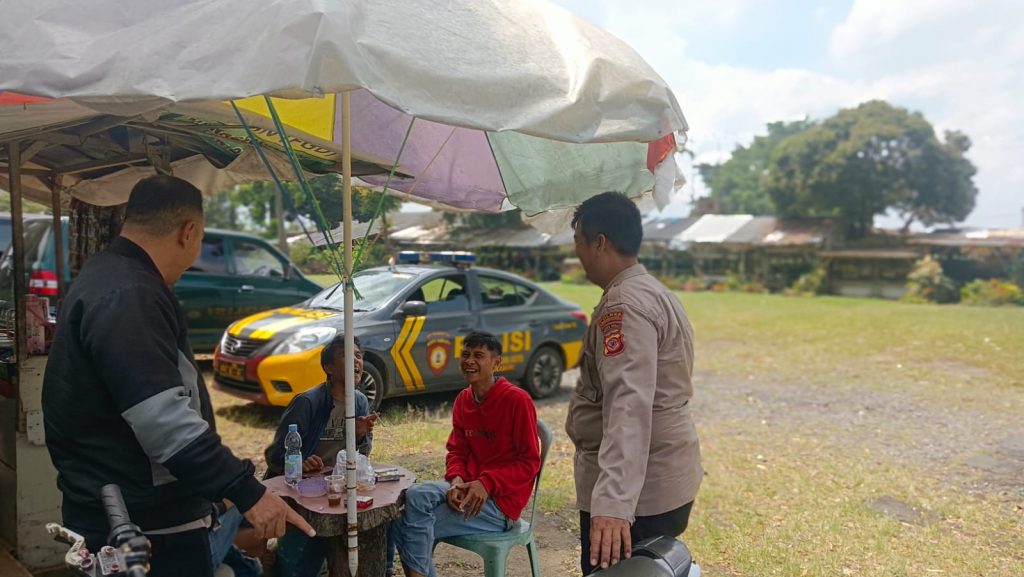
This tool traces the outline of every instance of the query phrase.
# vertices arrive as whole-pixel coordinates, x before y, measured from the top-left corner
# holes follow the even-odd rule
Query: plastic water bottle
[[[286,483],[294,488],[302,478],[302,454],[301,450],[302,442],[301,437],[298,432],[296,424],[290,424],[285,439],[285,455],[284,472]]]

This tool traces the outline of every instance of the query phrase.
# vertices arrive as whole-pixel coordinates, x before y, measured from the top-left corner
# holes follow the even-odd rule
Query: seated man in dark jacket
[[[345,448],[345,429],[344,336],[339,334],[321,352],[321,365],[327,375],[327,382],[294,397],[282,416],[273,443],[265,452],[268,467],[265,477],[269,478],[283,474],[285,449],[284,441],[289,425],[295,424],[302,439],[303,473],[320,472],[325,467],[334,467],[338,451]],[[278,572],[281,577],[317,576],[326,558],[327,544],[324,538],[309,538],[299,531],[289,531],[278,542]],[[368,456],[372,448],[372,431],[379,415],[370,413],[369,401],[363,393],[355,390],[357,452]],[[358,338],[354,338],[355,350],[355,383],[361,382],[363,357],[362,347]]]

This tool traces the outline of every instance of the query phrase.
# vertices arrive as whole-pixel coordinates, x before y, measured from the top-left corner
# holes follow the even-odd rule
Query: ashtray
[[[309,498],[322,496],[327,493],[327,482],[325,478],[320,476],[301,479],[297,484],[297,488],[301,496]]]

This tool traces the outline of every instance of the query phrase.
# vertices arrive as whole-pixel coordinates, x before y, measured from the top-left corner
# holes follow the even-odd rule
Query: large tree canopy
[[[703,181],[710,189],[715,211],[719,213],[769,215],[776,214],[775,204],[762,183],[774,150],[778,144],[788,137],[803,131],[812,125],[809,121],[804,120],[792,122],[776,122],[767,124],[767,135],[756,136],[750,146],[739,146],[733,151],[729,160],[721,164],[698,164],[698,169]]]
[[[841,219],[851,237],[862,237],[871,227],[874,216],[894,210],[904,218],[907,227],[915,219],[927,225],[962,221],[973,209],[977,192],[972,180],[976,170],[964,156],[970,145],[969,139],[959,132],[946,132],[946,142],[939,141],[930,123],[920,114],[879,101],[871,101],[852,109],[843,110],[834,116],[784,140],[774,150],[763,185],[782,215],[835,216]]]
[[[818,122],[777,123],[768,125],[768,135],[756,138],[750,147],[738,147],[729,161],[720,165],[699,167],[720,211],[791,216],[832,216],[840,219],[853,239],[867,234],[876,215],[896,212],[908,226],[916,220],[926,225],[963,221],[974,207],[977,190],[972,181],[977,170],[965,156],[971,141],[961,132],[947,131],[941,141],[928,121],[920,114],[880,101],[871,101]]]
[[[223,192],[207,201],[206,212],[207,221],[210,226],[249,231],[271,238],[275,233],[277,224],[274,212],[274,197],[276,186],[273,182],[256,182]],[[311,191],[316,198],[329,228],[337,227],[342,218],[342,183],[339,175],[329,174],[308,180]],[[294,220],[298,214],[308,220],[316,221],[313,206],[296,182],[285,182],[284,204],[287,220]],[[381,194],[359,187],[353,187],[353,220],[366,223],[375,214],[381,201]],[[389,196],[383,199],[383,211],[392,212],[400,207],[401,201],[397,198]]]

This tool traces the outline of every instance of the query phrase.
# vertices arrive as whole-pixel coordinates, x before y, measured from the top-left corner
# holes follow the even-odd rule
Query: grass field
[[[954,474],[986,441],[980,438],[940,439],[914,427],[924,420],[974,419],[1008,424],[1007,437],[1019,441],[1024,410],[1024,310],[911,305],[875,300],[828,298],[790,298],[766,295],[682,293],[681,298],[695,326],[697,350],[697,415],[708,472],[686,541],[715,573],[746,575],[1024,575],[1024,453],[1002,458],[1007,478],[992,489],[965,495],[976,478],[970,469]],[[757,404],[760,390],[782,391],[761,418],[709,400],[723,383],[735,383],[748,394],[734,395],[740,403]],[[860,399],[882,408],[884,423],[828,410],[828,403]],[[600,295],[595,288],[555,284],[548,287],[589,309]],[[951,421],[948,434],[985,432],[984,422],[960,429]],[[992,440],[998,454],[1004,440],[996,430]],[[930,445],[943,446],[942,457],[932,457]],[[877,430],[859,430],[860,421],[878,426]],[[701,416],[702,405],[714,408]]]
[[[1024,418],[1024,309],[918,306],[875,300],[786,297],[732,293],[680,293],[696,331],[695,411],[707,472],[685,539],[708,575],[867,576],[979,575],[1024,576]],[[440,477],[452,395],[440,395],[412,404],[388,404],[375,444],[375,458],[407,464],[424,478]],[[543,479],[539,530],[544,574],[568,574],[576,562],[572,450],[563,433],[558,435]],[[222,434],[239,453],[258,457],[279,414],[217,395]],[[480,574],[474,557],[439,549],[440,575]],[[589,311],[601,295],[595,287],[553,283],[545,286]],[[538,403],[538,413],[560,434],[569,392],[565,386],[559,396]],[[518,553],[509,575],[529,574]]]
[[[678,293],[695,328],[699,370],[735,376],[846,386],[907,390],[943,396],[954,395],[960,400],[971,402],[988,392],[1010,388],[1024,394],[1024,308],[912,305],[880,300],[831,297],[799,298],[757,294],[707,293]],[[600,297],[599,289],[589,286],[549,283],[544,286],[590,311]]]

